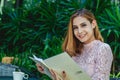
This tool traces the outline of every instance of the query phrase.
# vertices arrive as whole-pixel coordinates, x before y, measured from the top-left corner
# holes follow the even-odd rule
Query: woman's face
[[[80,42],[85,43],[85,44],[90,42],[94,40],[95,40],[94,31],[92,30],[96,27],[95,26],[94,22],[90,23],[86,18],[78,16],[79,17],[75,17],[73,20],[73,31],[75,36]]]

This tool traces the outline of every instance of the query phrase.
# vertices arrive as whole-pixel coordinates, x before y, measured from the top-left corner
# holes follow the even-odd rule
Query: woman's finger
[[[53,79],[54,80],[62,80],[64,79],[60,78],[60,75],[55,71],[51,69],[50,71],[52,75]]]
[[[39,72],[44,73],[44,69],[41,65],[37,63],[36,65]]]
[[[66,75],[65,71],[62,71],[62,75],[64,79],[66,76]]]
[[[58,80],[57,75],[57,73],[53,70],[51,69],[50,71],[52,75],[53,79],[54,80]]]
[[[64,71],[62,71],[62,76],[63,80],[70,80],[66,72]]]

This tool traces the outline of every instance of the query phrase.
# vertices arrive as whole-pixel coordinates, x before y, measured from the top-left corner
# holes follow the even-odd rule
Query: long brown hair
[[[93,13],[86,9],[80,9],[82,10],[78,10],[70,17],[70,21],[69,22],[67,34],[63,43],[62,46],[63,51],[66,51],[69,55],[73,56],[77,54],[75,53],[79,53],[80,54],[83,47],[83,44],[74,36],[73,29],[73,19],[78,16],[84,17],[85,18],[90,21],[91,24],[93,20],[96,20],[94,15],[93,14]],[[98,40],[103,41],[103,39],[99,30],[97,23],[96,22],[96,27],[94,29],[94,35],[96,40]]]

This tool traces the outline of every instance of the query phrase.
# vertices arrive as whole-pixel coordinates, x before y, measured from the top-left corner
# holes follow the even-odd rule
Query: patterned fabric
[[[72,57],[75,62],[90,76],[92,80],[109,80],[109,78],[111,67],[112,62],[113,58],[112,52],[110,47],[109,45],[98,40],[95,40],[90,43],[86,44],[85,44],[83,49],[82,54]]]

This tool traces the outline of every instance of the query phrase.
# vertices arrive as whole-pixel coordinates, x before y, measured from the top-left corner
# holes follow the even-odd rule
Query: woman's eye
[[[79,27],[73,26],[73,30],[78,29],[78,28]]]
[[[88,26],[85,24],[80,25],[83,27]]]

